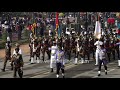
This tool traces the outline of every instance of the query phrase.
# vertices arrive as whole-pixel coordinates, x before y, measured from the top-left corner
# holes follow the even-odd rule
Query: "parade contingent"
[[[58,27],[55,29],[54,36],[51,29],[49,30],[47,35],[45,36],[38,36],[34,33],[36,32],[31,31],[29,37],[29,44],[28,44],[30,52],[29,53],[30,58],[29,59],[30,64],[35,64],[44,63],[48,60],[49,60],[49,64],[50,72],[53,73],[56,71],[56,78],[59,78],[60,76],[60,69],[62,72],[62,77],[65,78],[65,72],[66,68],[65,67],[67,63],[72,62],[76,65],[79,63],[86,65],[86,63],[89,64],[91,59],[95,62],[95,66],[98,67],[98,76],[101,76],[101,67],[104,66],[105,70],[105,75],[109,74],[108,73],[107,71],[108,69],[107,64],[113,60],[114,62],[114,60],[118,59],[118,67],[120,67],[119,44],[120,45],[119,39],[116,32],[108,32],[108,28],[112,27],[111,26],[107,26],[106,28],[106,23],[105,21],[105,25],[103,25],[102,21],[99,20],[97,16],[96,23],[94,23],[94,28],[87,28],[90,30],[85,30],[85,26],[81,26],[82,31],[80,32],[76,32],[78,31],[74,28],[67,27],[63,30],[62,30],[60,35],[59,36]],[[9,60],[11,66],[11,70],[13,70],[13,77],[16,78],[17,76],[17,71],[20,78],[24,77],[24,58],[22,54],[24,51],[20,48],[20,44],[17,42],[15,45],[15,49],[13,50],[13,54],[11,54],[12,43],[10,38],[11,37],[7,36],[5,46],[5,58],[3,66],[2,71],[5,72],[6,65]],[[47,54],[48,59],[46,59],[45,54]]]

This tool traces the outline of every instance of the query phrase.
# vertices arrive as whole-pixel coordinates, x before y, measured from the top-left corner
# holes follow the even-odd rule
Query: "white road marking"
[[[116,69],[109,69],[111,70],[107,71],[108,72],[114,71]]]

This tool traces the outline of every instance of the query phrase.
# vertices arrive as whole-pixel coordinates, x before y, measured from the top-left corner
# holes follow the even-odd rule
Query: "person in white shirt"
[[[50,64],[51,72],[53,72],[53,70],[55,62],[55,56],[56,58],[55,54],[56,56],[56,50],[57,52],[58,48],[55,41],[54,40],[53,44],[50,49],[51,49],[51,53]]]
[[[98,63],[99,53],[101,49],[100,45],[103,45],[103,43],[99,38],[94,44],[96,47],[96,52],[95,56],[96,60],[96,64],[94,65],[98,65]]]
[[[98,70],[98,76],[102,75],[101,74],[101,66],[103,62],[103,64],[105,69],[105,73],[107,76],[107,66],[106,53],[106,48],[105,50],[104,45],[101,45],[101,48],[99,52],[99,61],[98,65],[99,63]]]
[[[18,43],[14,44],[16,45],[16,48],[14,49],[12,57],[15,55],[19,54],[19,56],[20,54],[22,59],[22,50],[20,48],[20,44]],[[11,62],[11,66],[12,66],[11,70],[13,70],[13,62]],[[18,50],[18,52],[15,51]]]
[[[59,78],[59,71],[61,70],[62,71],[62,75],[64,79],[64,67],[65,63],[64,58],[64,52],[60,46],[58,46],[58,49],[56,53],[56,69],[57,67],[56,75],[57,73],[56,77]]]

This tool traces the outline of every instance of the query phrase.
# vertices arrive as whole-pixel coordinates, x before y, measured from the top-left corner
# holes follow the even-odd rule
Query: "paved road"
[[[105,75],[104,73],[104,69],[102,66],[102,73],[100,74],[103,74],[99,77],[97,75],[97,73],[98,67],[93,64],[95,64],[95,60],[94,62],[91,58],[90,63],[87,63],[81,64],[80,60],[79,62],[76,66],[73,61],[74,61],[73,57],[71,61],[66,63],[65,68],[65,78],[115,78],[120,78],[120,70],[117,66],[117,60],[115,60],[108,64],[108,75]],[[25,64],[23,70],[24,70],[24,74],[23,78],[56,78],[56,73],[55,75],[56,70],[55,68],[53,73],[50,72],[49,64],[49,60],[46,60],[45,64],[41,59],[41,61],[38,65],[36,62],[35,64],[30,64],[29,59],[29,55],[25,55],[23,56]],[[7,63],[6,72],[1,72],[0,70],[0,78],[13,78],[13,71],[10,70],[10,66],[9,62]],[[0,69],[2,68],[3,64],[3,60],[0,60]],[[47,55],[45,58],[47,59]],[[60,77],[61,79],[61,76]]]

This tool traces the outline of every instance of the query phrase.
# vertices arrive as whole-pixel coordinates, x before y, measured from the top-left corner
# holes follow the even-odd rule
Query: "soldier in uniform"
[[[7,41],[5,45],[5,56],[4,65],[2,71],[4,72],[6,67],[7,61],[10,60],[11,60],[11,42],[9,37],[7,37]]]
[[[100,74],[101,72],[101,66],[103,62],[103,64],[105,69],[105,73],[107,76],[107,67],[106,63],[107,65],[106,54],[106,48],[105,50],[104,45],[100,45],[101,48],[99,52],[99,58],[98,63],[99,61],[98,66],[99,64],[98,68],[99,66],[98,72],[98,76],[102,75]]]
[[[22,50],[20,48],[20,44],[18,43],[14,44],[16,45],[16,47],[13,52],[13,55],[17,55],[16,50],[18,50],[18,54],[22,55]],[[11,62],[11,66],[12,66],[11,70],[13,70],[13,62]]]
[[[53,68],[55,63],[55,58],[56,52],[58,49],[58,48],[55,41],[53,41],[53,45],[51,47],[51,53],[50,64],[51,72],[53,72]]]
[[[115,45],[115,50],[117,53],[118,58],[120,58],[119,51],[119,45]],[[117,39],[115,39],[115,43],[119,43],[119,40]]]
[[[111,52],[113,59],[114,61],[115,59],[115,45],[114,47],[115,42],[113,38],[110,43]]]
[[[36,58],[36,60],[38,56],[39,59],[39,54],[36,54],[36,52],[38,48],[38,44],[37,37],[35,37],[35,40],[34,38],[31,44],[31,64],[35,63],[34,62],[34,56],[37,55]],[[37,64],[38,62],[39,64],[39,60],[37,60]]]
[[[96,57],[95,56],[96,60],[96,64],[94,65],[98,65],[98,61],[99,57],[98,58],[99,54],[99,53],[101,49],[100,45],[103,45],[103,43],[100,39],[96,39],[98,40],[93,44],[96,46],[96,55],[95,53]]]
[[[90,39],[89,47],[91,54],[92,52],[93,58],[94,60],[95,58],[95,51],[94,44],[94,40],[92,36]]]
[[[16,76],[17,71],[20,78],[22,78],[23,74],[23,61],[22,54],[19,54],[19,48],[15,48],[14,52],[15,50],[15,54],[13,54],[12,59],[13,66],[14,74],[13,72],[13,77],[16,78],[17,74]]]
[[[120,67],[120,56],[118,59],[118,67]],[[119,42],[114,45],[119,47],[120,46],[120,42]]]
[[[107,56],[110,63],[110,58],[111,54],[110,49],[110,40],[108,38],[105,43],[104,44],[104,45],[106,49]]]
[[[30,53],[30,60],[31,62],[32,50],[32,45],[34,41],[34,37],[32,32],[30,35],[29,43]]]
[[[76,42],[77,42],[76,48],[75,59],[75,64],[77,64],[78,60],[79,53],[80,51],[79,38],[76,38]]]
[[[59,46],[58,45],[58,49],[56,53],[56,69],[57,67],[56,75],[57,73],[56,77],[59,78],[59,71],[61,70],[62,71],[62,75],[64,79],[64,63],[65,65],[64,58],[64,53],[61,47]]]

